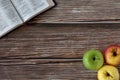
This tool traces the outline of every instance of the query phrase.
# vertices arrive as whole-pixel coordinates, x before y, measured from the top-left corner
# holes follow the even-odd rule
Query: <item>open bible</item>
[[[1,37],[11,31],[17,27],[21,25],[35,16],[40,13],[54,6],[55,5],[53,1],[54,0],[0,0],[0,37]]]

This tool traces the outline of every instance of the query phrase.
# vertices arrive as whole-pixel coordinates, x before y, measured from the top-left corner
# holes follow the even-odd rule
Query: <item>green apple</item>
[[[113,66],[110,65],[107,65],[103,66],[100,70],[99,68],[98,75],[98,80],[119,80],[119,73],[117,68]]]
[[[83,64],[87,69],[92,70],[97,70],[102,67],[102,66],[104,62],[103,54],[98,50],[88,50],[88,51],[84,53],[83,60]]]

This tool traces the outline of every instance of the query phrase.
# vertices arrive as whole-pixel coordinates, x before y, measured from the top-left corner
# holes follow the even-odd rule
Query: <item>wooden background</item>
[[[82,61],[82,57],[84,52],[89,49],[100,49],[103,53],[105,49],[108,45],[115,44],[120,44],[120,24],[114,24],[119,22],[119,16],[120,18],[119,10],[120,6],[117,6],[120,2],[119,0],[69,0],[56,0],[57,6],[52,9],[38,16],[19,28],[7,35],[0,39],[0,80],[97,80],[97,71],[93,71],[87,70],[83,67]],[[120,71],[120,67],[118,67],[119,69]]]
[[[44,12],[42,16],[40,15],[31,21],[31,23],[84,23],[88,22],[95,23],[105,23],[103,22],[110,23],[119,23],[120,21],[120,0],[54,0],[56,3],[57,4],[55,8],[54,8],[50,11],[46,12],[44,15]]]

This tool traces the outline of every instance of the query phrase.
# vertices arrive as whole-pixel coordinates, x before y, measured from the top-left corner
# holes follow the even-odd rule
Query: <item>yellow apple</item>
[[[107,65],[103,66],[100,70],[99,68],[98,75],[98,80],[119,80],[119,72],[117,68],[113,66],[109,65]]]

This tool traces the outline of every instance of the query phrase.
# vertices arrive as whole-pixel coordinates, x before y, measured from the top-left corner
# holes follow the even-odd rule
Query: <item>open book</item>
[[[0,37],[1,37],[12,30],[21,25],[35,16],[40,13],[50,8],[55,5],[53,1],[54,0],[0,0]]]

